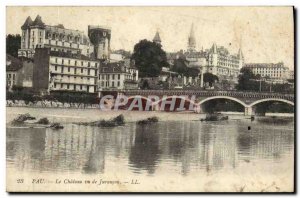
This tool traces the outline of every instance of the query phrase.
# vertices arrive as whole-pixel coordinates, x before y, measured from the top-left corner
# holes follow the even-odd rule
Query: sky
[[[63,24],[65,28],[83,31],[87,34],[88,25],[101,25],[110,27],[112,31],[111,44],[111,50],[124,49],[132,52],[134,45],[143,39],[152,40],[158,30],[162,41],[163,49],[168,52],[174,52],[187,49],[188,36],[193,23],[197,45],[195,46],[198,50],[210,48],[214,42],[219,46],[223,46],[229,49],[230,53],[236,54],[239,48],[242,49],[246,63],[276,63],[282,61],[292,70],[294,67],[294,32],[293,11],[292,7],[196,7],[191,7],[7,7],[6,12],[6,34],[21,34],[21,27],[28,15],[34,20],[38,13],[42,18],[43,22],[48,25],[52,25]]]

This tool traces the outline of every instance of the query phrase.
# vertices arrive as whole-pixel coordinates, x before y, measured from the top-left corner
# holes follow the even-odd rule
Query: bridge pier
[[[245,107],[245,114],[243,115],[247,116],[251,116],[254,112],[253,113],[253,108],[251,107]]]

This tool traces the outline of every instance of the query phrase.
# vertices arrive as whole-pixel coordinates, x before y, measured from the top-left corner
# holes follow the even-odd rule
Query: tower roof
[[[217,46],[215,42],[214,44],[213,44],[211,49],[212,53],[217,53]]]
[[[161,39],[159,35],[159,32],[157,31],[153,39],[153,42],[161,44],[159,43],[161,43]]]
[[[41,17],[42,16],[37,15],[37,16],[34,21],[32,25],[35,26],[39,26],[44,27],[45,25],[42,20]]]
[[[28,28],[32,25],[33,22],[30,16],[28,16],[24,23],[21,27],[22,30],[24,30]]]
[[[193,49],[196,47],[196,41],[194,31],[194,24],[192,24],[190,33],[188,39],[188,48]]]

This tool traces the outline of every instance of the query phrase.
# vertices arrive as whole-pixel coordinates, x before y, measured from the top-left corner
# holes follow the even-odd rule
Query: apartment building
[[[64,52],[52,51],[48,48],[36,48],[34,59],[33,80],[33,85],[34,89],[39,91],[48,93],[56,91],[82,92],[91,93],[97,93],[97,78],[98,70],[100,63],[98,60],[93,60],[88,57],[81,54],[76,54],[68,53]]]

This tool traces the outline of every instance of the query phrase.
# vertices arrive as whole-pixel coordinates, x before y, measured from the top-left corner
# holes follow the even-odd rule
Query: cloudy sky
[[[188,37],[192,23],[194,24],[197,45],[197,49],[205,48],[210,48],[214,42],[218,45],[226,46],[232,53],[236,53],[241,46],[247,63],[256,62],[260,63],[267,62],[275,62],[283,61],[289,68],[293,69],[294,55],[293,12],[292,7],[7,7],[7,34],[21,34],[20,28],[28,15],[33,19],[39,14],[42,18],[43,22],[49,25],[63,24],[65,28],[82,30],[87,34],[87,25],[102,25],[111,27],[112,31],[111,46],[112,49],[124,49],[133,51],[133,47],[139,40],[144,39],[152,40],[156,31],[159,31],[162,41],[163,48],[168,52],[174,52],[181,49],[186,50]]]

